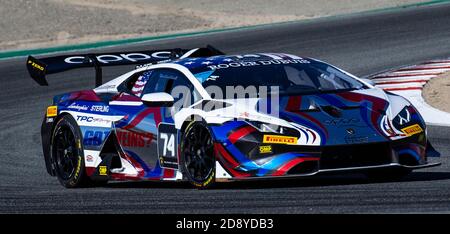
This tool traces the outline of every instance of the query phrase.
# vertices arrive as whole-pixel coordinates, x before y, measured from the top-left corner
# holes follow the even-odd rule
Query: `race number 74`
[[[175,157],[175,134],[160,133],[160,137],[163,141],[163,156],[169,156],[168,153],[169,151],[171,157]]]

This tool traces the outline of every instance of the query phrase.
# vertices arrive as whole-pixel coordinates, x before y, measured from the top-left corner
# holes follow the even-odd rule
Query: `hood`
[[[279,105],[273,105],[269,102],[272,100],[262,98],[258,100],[256,108],[259,115],[263,115],[263,111],[259,110],[258,107],[268,107],[264,113],[272,118],[271,122],[272,124],[274,119],[283,120],[301,131],[305,130],[315,132],[320,140],[320,145],[331,145],[354,144],[372,142],[381,142],[389,140],[389,135],[386,131],[389,102],[384,92],[378,89],[368,89],[355,91],[295,96],[284,96],[279,98]]]

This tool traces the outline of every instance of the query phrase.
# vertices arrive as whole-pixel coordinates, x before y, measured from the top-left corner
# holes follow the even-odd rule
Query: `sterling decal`
[[[90,111],[97,112],[109,112],[109,106],[99,105],[93,105],[90,109]]]

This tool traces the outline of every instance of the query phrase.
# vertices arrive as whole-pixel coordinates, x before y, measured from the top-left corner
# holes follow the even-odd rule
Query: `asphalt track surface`
[[[225,183],[212,190],[197,190],[184,183],[126,182],[112,183],[100,188],[64,189],[56,179],[46,174],[40,141],[40,122],[46,106],[50,103],[53,95],[68,91],[92,88],[94,82],[92,78],[93,71],[89,69],[71,71],[50,77],[50,87],[39,87],[27,76],[24,58],[0,61],[0,112],[0,213],[149,213],[385,213],[450,212],[450,129],[440,127],[430,127],[429,132],[433,144],[444,155],[439,160],[443,166],[416,171],[400,181],[386,182],[371,182],[361,175],[324,176],[316,178],[287,181],[265,182]],[[265,27],[254,29],[138,44],[106,49],[103,51],[134,50],[148,48],[193,47],[212,44],[228,53],[267,52],[283,52],[318,58],[337,65],[359,76],[363,76],[391,68],[437,58],[450,57],[450,4],[365,14],[361,14]],[[106,79],[110,79],[128,69],[123,67],[105,70]]]

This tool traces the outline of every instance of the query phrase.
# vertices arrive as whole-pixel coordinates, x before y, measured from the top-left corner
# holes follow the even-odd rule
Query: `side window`
[[[165,92],[171,94],[174,98],[175,104],[177,105],[181,104],[185,107],[192,104],[200,98],[199,94],[195,91],[193,86],[191,82],[186,78],[184,74],[176,70],[172,69],[159,69],[154,71],[154,74],[146,85],[143,93]]]
[[[154,74],[146,85],[143,92],[145,94],[150,93],[163,92],[167,92],[171,83],[173,83],[173,80],[177,78],[176,77],[165,74],[164,70],[156,70],[155,69]]]
[[[153,72],[151,69],[150,71],[146,71],[139,75],[138,76],[136,80],[130,89],[131,93],[136,96],[140,97],[143,91],[146,84],[150,79],[153,73]]]

